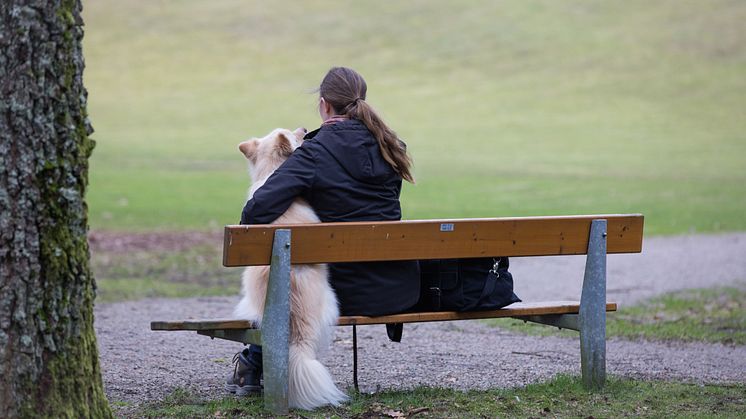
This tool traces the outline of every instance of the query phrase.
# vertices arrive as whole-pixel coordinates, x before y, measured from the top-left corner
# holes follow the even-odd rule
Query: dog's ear
[[[244,154],[247,159],[253,163],[256,162],[257,153],[258,147],[258,139],[252,139],[240,143],[238,147],[240,151]]]
[[[306,128],[302,127],[300,127],[293,131],[293,132],[298,140],[302,142],[304,139],[304,138],[307,133],[308,132]]]
[[[293,131],[293,133],[297,139],[297,142],[298,146],[302,145],[305,140],[305,138],[304,138],[308,131],[304,127],[300,127]]]
[[[279,132],[277,140],[277,150],[279,155],[284,156],[289,156],[294,151],[293,142],[288,136],[287,133],[283,132]]]

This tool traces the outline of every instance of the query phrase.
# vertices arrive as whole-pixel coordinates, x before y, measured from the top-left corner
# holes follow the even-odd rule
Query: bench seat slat
[[[155,321],[151,322],[151,330],[166,331],[190,330],[194,331],[203,330],[230,329],[248,329],[253,328],[252,323],[246,320],[236,319],[199,319],[197,320],[171,321]]]
[[[513,317],[554,314],[577,314],[579,310],[579,302],[571,301],[560,301],[562,302],[539,303],[516,303],[499,310],[464,312],[445,311],[441,312],[426,312],[408,313],[376,317],[356,316],[344,316],[339,318],[338,325],[360,325],[394,323],[404,323],[461,320]],[[607,311],[616,311],[616,303],[611,302],[607,304]]]
[[[532,303],[516,303],[499,310],[467,312],[426,312],[408,313],[375,317],[359,316],[340,316],[338,326],[383,324],[388,323],[405,323],[478,319],[556,314],[577,314],[579,310],[579,301],[555,301],[554,302]],[[182,330],[189,330],[193,331],[227,329],[249,329],[254,327],[249,321],[234,319],[214,319],[212,320],[157,321],[151,322],[151,330],[167,331]],[[609,301],[606,306],[606,311],[616,311],[617,304]]]

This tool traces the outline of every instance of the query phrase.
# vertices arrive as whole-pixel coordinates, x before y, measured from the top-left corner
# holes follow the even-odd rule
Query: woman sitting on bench
[[[349,68],[335,66],[326,74],[319,88],[319,112],[323,122],[320,128],[306,134],[304,142],[289,158],[254,194],[244,207],[240,224],[269,224],[285,212],[296,198],[301,197],[310,204],[322,222],[375,221],[396,221],[402,218],[399,198],[403,179],[412,182],[411,161],[404,144],[382,120],[365,100],[367,87],[361,75]],[[376,316],[403,312],[418,303],[420,289],[418,261],[382,262],[334,263],[329,265],[330,282],[337,295],[341,315],[355,315]],[[232,392],[242,394],[261,391],[260,379],[262,372],[261,346],[252,345],[238,354],[234,359],[237,364],[227,381],[226,388]]]

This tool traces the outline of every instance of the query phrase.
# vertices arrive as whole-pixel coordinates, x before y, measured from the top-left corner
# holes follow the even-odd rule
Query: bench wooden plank
[[[420,220],[389,222],[357,222],[289,225],[225,226],[223,264],[228,267],[239,266],[269,265],[274,231],[279,228],[292,229],[292,263],[311,263],[479,257],[490,256],[533,256],[586,254],[591,221],[595,219],[608,219],[607,253],[639,253],[642,249],[643,216],[639,214],[626,215],[600,215],[444,220]]]
[[[232,319],[211,319],[207,320],[195,320],[173,321],[155,321],[151,322],[151,330],[166,331],[189,330],[195,331],[202,330],[231,329],[248,329],[253,328],[252,323],[246,320]]]
[[[502,309],[498,310],[467,312],[428,312],[408,313],[376,317],[358,316],[340,316],[338,326],[383,324],[388,323],[403,323],[424,322],[512,317],[555,314],[577,314],[579,310],[579,301],[556,301],[554,302],[532,303],[516,303]],[[253,328],[251,322],[245,320],[229,319],[214,319],[210,320],[160,321],[151,322],[151,330],[167,331],[182,330],[189,330],[193,331],[227,329],[248,329]],[[612,301],[606,304],[606,311],[616,311],[618,305]]]
[[[556,314],[578,314],[580,302],[570,301],[539,303],[516,303],[499,310],[464,312],[445,311],[441,312],[426,312],[408,313],[376,317],[356,316],[348,316],[340,317],[337,325],[364,325],[394,323],[406,323],[463,320],[511,317]],[[607,311],[616,311],[617,307],[616,303],[610,301],[607,305]]]

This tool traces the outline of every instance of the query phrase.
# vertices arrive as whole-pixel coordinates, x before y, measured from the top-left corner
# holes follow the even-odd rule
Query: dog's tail
[[[289,406],[310,410],[321,406],[330,404],[336,406],[347,400],[347,395],[337,388],[327,368],[316,359],[313,346],[301,343],[291,343],[289,350]]]

